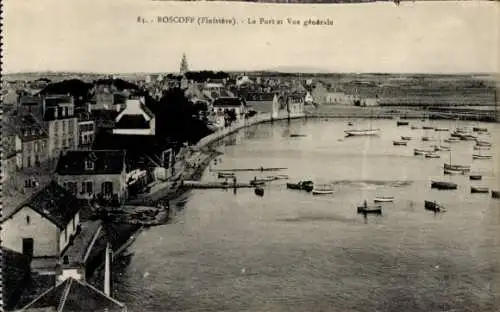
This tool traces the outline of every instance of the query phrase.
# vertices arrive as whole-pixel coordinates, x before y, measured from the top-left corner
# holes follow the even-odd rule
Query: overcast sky
[[[185,51],[191,69],[240,70],[278,69],[344,72],[435,72],[446,73],[469,72],[499,72],[500,38],[499,31],[500,3],[475,1],[417,2],[403,2],[399,7],[387,2],[360,4],[302,5],[270,5],[241,3],[191,2],[165,2],[146,0],[6,0],[4,4],[4,71],[9,72],[36,71],[73,71],[123,73],[138,72],[178,72],[181,55]],[[151,24],[136,23],[138,14],[149,20],[159,15],[235,17],[239,22],[238,26],[221,25]],[[250,25],[243,23],[249,17],[284,18],[290,17],[300,20],[311,18],[328,18],[334,21],[334,26],[292,26],[284,25],[270,26]]]

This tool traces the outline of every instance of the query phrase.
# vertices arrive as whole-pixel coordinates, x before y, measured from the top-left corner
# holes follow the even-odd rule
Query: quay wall
[[[277,117],[273,117],[271,113],[262,113],[252,117],[234,122],[231,126],[225,127],[199,140],[195,146],[194,145],[195,149],[200,149],[225,137],[241,129],[262,123],[269,122],[276,120],[292,119],[303,118],[306,116],[305,113],[301,113],[289,114],[286,112],[282,112]]]

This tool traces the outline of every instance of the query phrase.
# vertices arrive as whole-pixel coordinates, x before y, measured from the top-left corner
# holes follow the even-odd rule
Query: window
[[[91,194],[93,191],[93,185],[92,181],[85,181],[87,182],[82,182],[82,193],[85,194]]]
[[[86,160],[85,163],[85,170],[93,170],[94,168],[94,162],[90,160]]]
[[[29,156],[25,159],[27,159],[27,167],[30,167],[31,165],[31,157]]]
[[[37,142],[34,143],[34,148],[35,152],[39,152],[39,143]]]
[[[30,216],[26,216],[26,224],[29,225],[30,223]]]
[[[109,196],[113,195],[113,183],[109,181],[102,183],[101,190],[104,196]]]

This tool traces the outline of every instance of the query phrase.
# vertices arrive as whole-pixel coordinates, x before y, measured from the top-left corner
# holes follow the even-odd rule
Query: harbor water
[[[490,130],[484,139],[494,143],[491,150],[481,152],[493,155],[493,159],[472,160],[473,142],[452,143],[452,152],[437,152],[442,157],[433,159],[413,155],[413,149],[429,146],[449,137],[449,132],[437,132],[396,125],[396,120],[352,120],[352,127],[343,119],[309,119],[262,124],[242,130],[219,142],[219,148],[224,154],[204,172],[203,180],[217,180],[215,169],[281,167],[289,169],[275,172],[236,172],[237,180],[243,182],[272,175],[287,174],[290,182],[309,179],[319,183],[331,183],[335,190],[334,194],[314,196],[310,193],[286,189],[286,180],[273,181],[264,187],[264,197],[255,196],[253,189],[224,190],[214,189],[191,191],[175,203],[175,214],[170,223],[143,231],[129,250],[132,254],[130,261],[116,268],[113,277],[114,297],[128,305],[129,311],[380,311],[388,312],[439,311],[500,311],[500,201],[489,194],[470,194],[471,184],[499,190],[500,155],[494,142],[500,142],[500,124],[475,124]],[[383,215],[365,217],[356,213],[356,205],[366,201],[371,204],[376,196],[395,196],[394,203],[383,203]],[[443,176],[443,164],[451,158],[452,164],[471,165],[471,173],[483,175],[481,181],[470,181],[467,176]],[[344,137],[344,129],[365,128],[371,125],[382,130],[379,137]],[[437,191],[429,188],[432,179],[458,183],[458,190]],[[448,209],[445,213],[435,214],[424,209],[424,200],[438,201]],[[412,136],[407,146],[392,146],[401,136]],[[445,121],[431,121],[434,126],[454,128],[458,124]],[[421,136],[434,136],[437,142],[421,142]],[[302,134],[307,136],[293,138],[289,134]],[[421,125],[419,120],[410,123]]]

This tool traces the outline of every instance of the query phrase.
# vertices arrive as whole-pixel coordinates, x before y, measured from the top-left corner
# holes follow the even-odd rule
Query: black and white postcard
[[[41,0],[4,0],[2,16],[2,127],[1,262],[3,310],[7,311],[258,312],[500,312],[500,148],[499,104],[500,68],[500,1],[283,1]]]

